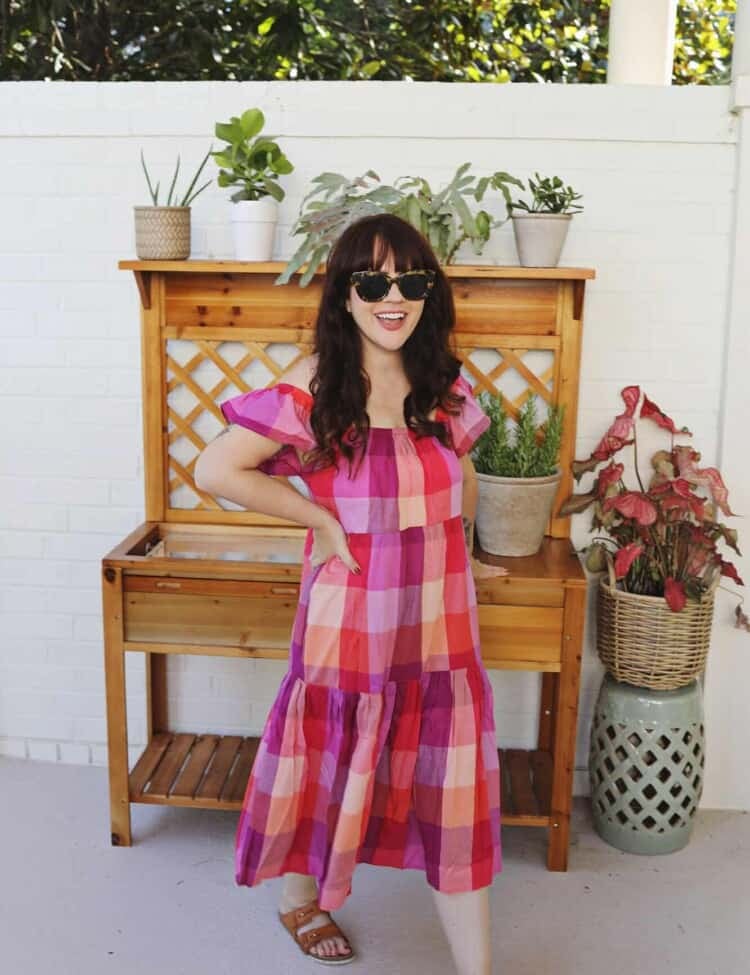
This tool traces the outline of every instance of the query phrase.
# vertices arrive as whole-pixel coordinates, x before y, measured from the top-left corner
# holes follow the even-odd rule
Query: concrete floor
[[[128,849],[110,846],[106,768],[0,759],[0,970],[7,975],[256,975],[291,975],[329,970],[302,955],[274,917],[279,878],[251,889],[234,884],[232,853],[237,814],[140,805],[132,807],[134,845]],[[701,810],[688,846],[666,857],[625,854],[602,841],[592,828],[588,799],[576,798],[568,872],[552,873],[544,868],[545,830],[506,827],[503,831],[504,868],[492,887],[494,972],[516,975],[750,975],[750,814]],[[334,914],[360,954],[359,961],[339,970],[377,975],[453,975],[450,956],[422,873],[359,864],[347,905]]]

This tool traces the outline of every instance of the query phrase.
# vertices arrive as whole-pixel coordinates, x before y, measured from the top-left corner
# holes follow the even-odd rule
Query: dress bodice
[[[466,397],[458,415],[449,414],[438,407],[436,418],[447,425],[453,447],[446,447],[434,436],[420,436],[408,427],[371,427],[363,458],[356,455],[351,465],[342,454],[337,465],[318,467],[304,462],[301,455],[315,446],[316,441],[310,423],[313,399],[310,393],[292,384],[281,382],[236,396],[219,404],[225,418],[279,442],[282,448],[257,468],[268,474],[301,476],[316,503],[330,510],[347,532],[366,533],[398,532],[410,528],[442,523],[461,514],[463,473],[459,459],[488,427],[490,420],[473,396],[469,382],[460,374],[451,388]]]

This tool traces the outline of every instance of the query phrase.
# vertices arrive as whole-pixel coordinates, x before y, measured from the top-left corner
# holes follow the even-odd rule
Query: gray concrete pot
[[[511,217],[518,256],[521,266],[532,267],[554,267],[558,265],[561,254],[568,232],[572,214],[547,213],[543,212],[534,213],[516,212]]]
[[[523,556],[535,554],[540,549],[562,473],[559,468],[554,474],[543,477],[524,478],[489,475],[477,472],[479,493],[475,526],[482,549],[491,554],[509,556]]]

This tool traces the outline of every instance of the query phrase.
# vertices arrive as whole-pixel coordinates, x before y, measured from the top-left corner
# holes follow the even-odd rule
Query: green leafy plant
[[[549,476],[556,473],[563,428],[564,406],[550,405],[547,418],[541,426],[537,424],[536,397],[530,396],[519,410],[514,432],[509,427],[510,420],[500,395],[495,396],[483,390],[476,398],[484,411],[490,418],[490,425],[476,443],[472,456],[477,472],[495,476],[527,478]]]
[[[211,179],[193,193],[193,188],[211,153],[210,148],[200,165],[193,178],[180,203],[172,202],[173,195],[180,166],[180,157],[178,153],[176,165],[165,206],[189,206],[196,197],[210,184]],[[141,161],[153,205],[158,207],[159,182],[154,189],[149,175],[142,149],[141,151]]]
[[[563,213],[583,210],[582,206],[572,203],[576,199],[580,199],[582,195],[575,192],[571,186],[565,187],[558,176],[543,178],[535,171],[536,181],[529,177],[529,188],[532,194],[532,206],[521,200],[509,204],[509,209],[519,209],[531,213],[539,212],[550,213]]]
[[[483,208],[473,213],[467,201],[468,196],[480,202],[489,187],[503,193],[507,208],[511,202],[508,184],[524,187],[521,181],[503,171],[478,179],[466,173],[472,163],[466,162],[459,167],[450,182],[440,192],[433,191],[428,182],[421,177],[399,177],[393,186],[379,185],[380,177],[372,170],[351,180],[339,173],[325,172],[313,178],[313,188],[303,199],[298,218],[292,229],[292,235],[303,235],[304,239],[275,283],[284,285],[304,263],[308,265],[299,282],[301,287],[306,286],[334,243],[350,223],[370,214],[388,212],[397,215],[417,228],[429,241],[441,263],[448,264],[464,241],[469,239],[476,254],[480,254],[493,229],[506,221],[494,220]],[[311,199],[320,195],[323,199]]]
[[[232,116],[228,122],[220,122],[215,124],[215,135],[228,145],[213,153],[214,160],[220,168],[217,180],[219,186],[223,188],[240,184],[241,188],[230,197],[233,202],[258,200],[269,195],[279,202],[284,198],[285,192],[276,180],[276,176],[290,174],[295,168],[274,140],[275,136],[259,136],[266,121],[263,112],[255,107],[245,111],[240,117]]]

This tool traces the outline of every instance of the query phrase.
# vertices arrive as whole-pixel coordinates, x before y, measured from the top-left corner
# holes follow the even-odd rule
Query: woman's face
[[[387,295],[375,302],[366,302],[359,297],[354,286],[350,286],[346,309],[350,312],[362,335],[363,340],[387,351],[393,351],[401,348],[417,326],[424,307],[425,299],[414,301],[407,300],[401,294],[396,283],[392,282]],[[386,260],[377,270],[382,270],[392,275],[396,273],[394,256],[389,253]],[[389,320],[377,317],[384,312],[402,313],[402,318]]]

